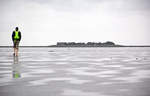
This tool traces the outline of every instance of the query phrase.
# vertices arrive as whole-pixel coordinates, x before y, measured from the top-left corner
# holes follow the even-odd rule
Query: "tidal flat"
[[[107,48],[103,47],[97,48],[61,48],[37,47],[31,48],[33,47],[27,48],[21,47],[19,50],[19,57],[13,57],[13,48],[6,48],[2,47],[4,48],[0,48],[0,96],[150,96],[150,47],[114,47]]]

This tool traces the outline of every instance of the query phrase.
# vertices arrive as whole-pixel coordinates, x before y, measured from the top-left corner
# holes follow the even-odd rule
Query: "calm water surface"
[[[0,48],[0,96],[150,96],[150,47],[135,47],[129,48],[131,47],[123,48],[42,48],[20,48],[20,52],[18,57],[13,57],[13,48]]]

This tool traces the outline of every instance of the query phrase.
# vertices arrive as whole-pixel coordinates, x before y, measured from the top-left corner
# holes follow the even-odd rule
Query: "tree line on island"
[[[109,41],[103,43],[99,42],[86,42],[88,43],[79,42],[75,43],[77,42],[57,42],[57,44],[55,45],[51,45],[51,47],[121,47],[121,45],[118,45],[113,42]]]

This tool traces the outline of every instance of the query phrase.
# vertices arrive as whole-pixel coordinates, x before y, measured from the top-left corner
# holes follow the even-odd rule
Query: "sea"
[[[13,56],[13,48],[4,47],[0,47],[0,96],[150,96],[150,47],[113,47],[79,48],[72,48],[74,47],[66,48],[62,48],[40,47],[23,47],[19,48],[19,56]]]

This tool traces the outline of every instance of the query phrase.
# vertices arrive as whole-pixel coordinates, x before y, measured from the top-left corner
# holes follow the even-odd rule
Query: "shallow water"
[[[118,48],[120,47],[114,48],[47,48],[49,47],[42,48],[20,48],[19,52],[20,52],[18,57],[13,57],[13,48],[0,48],[0,96],[150,96],[150,47],[126,47]]]

